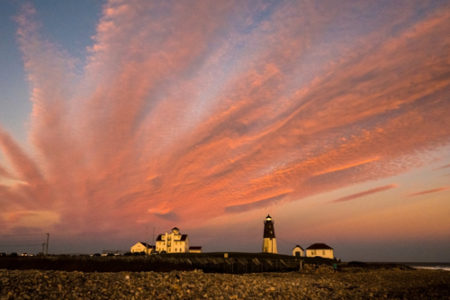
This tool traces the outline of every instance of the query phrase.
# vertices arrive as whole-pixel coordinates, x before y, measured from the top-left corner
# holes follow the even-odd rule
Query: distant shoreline
[[[450,263],[408,263],[407,265],[415,269],[434,270],[439,270],[450,271]]]
[[[434,270],[439,270],[450,271],[450,262],[372,262],[370,263],[390,264],[400,264],[408,266],[415,269]]]

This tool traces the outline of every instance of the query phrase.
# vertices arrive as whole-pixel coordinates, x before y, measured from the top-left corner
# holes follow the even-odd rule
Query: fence
[[[92,272],[145,271],[154,271],[193,270],[198,269],[204,272],[229,273],[237,274],[242,273],[273,272],[278,272],[295,271],[299,269],[300,261],[303,264],[332,264],[332,260],[317,258],[301,258],[284,255],[253,253],[220,253],[204,253],[200,254],[169,254],[145,256],[121,256],[107,257],[73,256],[66,255],[39,257],[0,257],[0,268],[13,269],[39,269]]]

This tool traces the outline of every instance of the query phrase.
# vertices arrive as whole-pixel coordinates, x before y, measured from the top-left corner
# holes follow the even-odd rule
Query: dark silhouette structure
[[[274,228],[274,223],[270,215],[267,215],[267,216],[264,222],[264,226],[263,243],[262,251],[265,253],[277,253],[277,247]]]

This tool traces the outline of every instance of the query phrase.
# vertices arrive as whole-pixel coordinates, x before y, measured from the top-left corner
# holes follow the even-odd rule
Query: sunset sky
[[[108,249],[126,250],[138,240],[151,242],[154,235],[176,226],[189,235],[192,245],[202,245],[204,251],[261,251],[264,218],[268,213],[273,217],[280,252],[288,254],[297,243],[305,248],[315,242],[325,242],[334,248],[336,257],[346,260],[390,261],[450,261],[450,1],[178,1],[116,0],[30,1],[2,0],[0,6],[0,252],[38,252],[47,232],[51,234],[50,253],[90,253]]]

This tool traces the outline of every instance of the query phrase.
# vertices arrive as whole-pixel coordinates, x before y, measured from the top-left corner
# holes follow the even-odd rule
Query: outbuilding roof
[[[313,244],[306,249],[308,249],[312,250],[323,249],[330,249],[332,250],[333,248],[323,243],[317,243]]]
[[[156,247],[145,242],[137,242],[139,243],[146,247],[147,248],[153,248]]]
[[[190,246],[189,249],[192,250],[200,250],[203,248],[200,246]]]
[[[293,248],[296,249],[294,248],[299,248],[303,250],[305,250],[299,245],[297,245]]]

